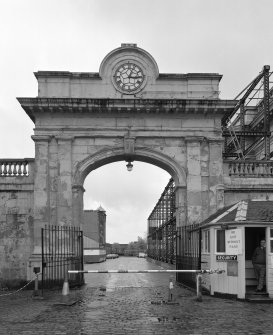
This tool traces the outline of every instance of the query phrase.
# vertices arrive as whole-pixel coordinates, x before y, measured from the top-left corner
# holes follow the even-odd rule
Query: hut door
[[[257,284],[257,283],[254,272],[252,262],[252,255],[256,247],[260,245],[260,241],[261,239],[265,239],[265,228],[263,227],[246,227],[245,230],[245,269],[246,287],[246,291],[250,291],[256,288]]]

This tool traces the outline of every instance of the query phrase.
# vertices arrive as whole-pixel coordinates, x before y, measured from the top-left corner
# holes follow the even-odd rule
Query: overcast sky
[[[0,158],[15,158],[34,157],[34,144],[30,137],[33,133],[34,125],[17,102],[16,97],[37,97],[38,86],[33,72],[40,70],[48,70],[84,72],[98,72],[101,61],[108,52],[124,43],[134,43],[146,50],[155,58],[161,73],[179,73],[202,72],[224,74],[220,85],[221,99],[233,99],[261,70],[264,64],[269,64],[273,69],[273,0],[101,0],[0,0],[0,111],[1,115],[0,132]],[[147,218],[161,194],[170,177],[165,171],[151,165],[135,162],[133,172],[127,173],[124,161],[105,166],[91,173],[85,181],[85,209],[95,209],[101,204],[107,212],[107,242],[117,242],[124,243],[136,240],[138,236],[144,236],[147,224]]]

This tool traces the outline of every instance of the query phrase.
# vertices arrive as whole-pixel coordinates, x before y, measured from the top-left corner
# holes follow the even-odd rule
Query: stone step
[[[263,303],[273,303],[273,298],[270,298],[266,292],[251,292],[246,294],[246,301],[252,302]]]

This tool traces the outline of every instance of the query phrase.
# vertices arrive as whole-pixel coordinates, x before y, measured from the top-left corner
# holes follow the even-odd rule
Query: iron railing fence
[[[176,268],[178,270],[201,270],[201,230],[199,224],[194,224],[192,225],[188,225],[177,228],[177,245]],[[177,273],[176,278],[177,282],[192,287],[196,287],[196,278],[195,274],[191,273]]]
[[[58,288],[62,286],[66,277],[67,279],[68,270],[83,270],[83,232],[77,227],[45,226],[42,230],[42,288]],[[84,276],[82,272],[78,274],[69,275],[68,279],[71,286],[78,286],[84,284]]]
[[[176,254],[176,223],[175,219],[172,219],[159,228],[151,234],[149,235],[148,240],[148,257],[161,261],[168,263],[175,264]]]
[[[176,229],[175,208],[175,187],[174,180],[171,178],[164,190],[161,196],[153,210],[150,215],[148,219],[148,257],[161,261],[168,263],[175,264],[176,236]]]

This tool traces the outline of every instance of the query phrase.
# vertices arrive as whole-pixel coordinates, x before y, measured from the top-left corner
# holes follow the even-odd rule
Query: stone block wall
[[[33,251],[33,233],[34,229],[33,210],[33,180],[30,176],[22,177],[1,177],[0,178],[0,288],[7,288],[20,287],[26,283],[29,259]]]

